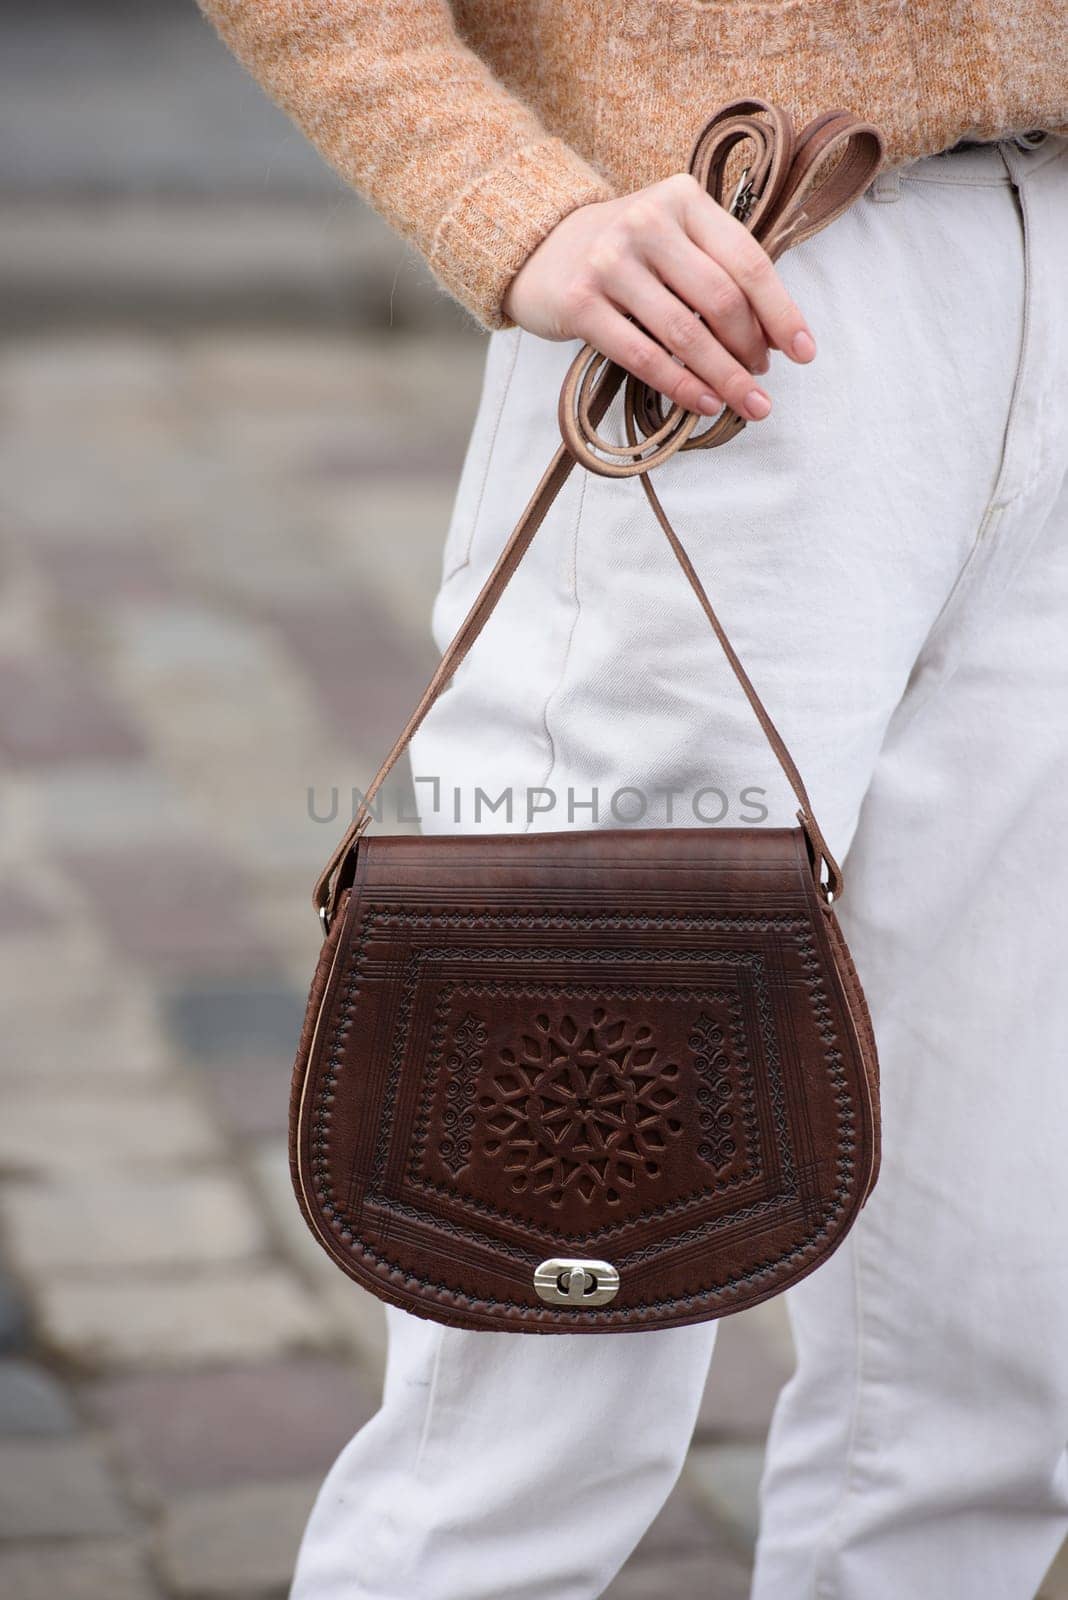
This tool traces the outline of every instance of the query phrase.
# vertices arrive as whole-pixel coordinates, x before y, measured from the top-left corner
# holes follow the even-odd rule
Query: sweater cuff
[[[549,137],[513,151],[504,162],[483,174],[461,192],[437,225],[428,259],[431,270],[447,291],[459,300],[488,332],[513,327],[500,306],[511,280],[539,244],[565,216],[582,205],[615,198],[615,189],[560,138]]]

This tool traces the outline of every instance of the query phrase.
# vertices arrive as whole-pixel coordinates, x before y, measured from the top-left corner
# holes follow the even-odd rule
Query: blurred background
[[[14,1600],[282,1600],[313,1494],[337,1452],[377,1405],[383,1361],[382,1309],[336,1270],[307,1233],[289,1186],[285,1142],[289,1071],[319,940],[310,885],[435,664],[429,621],[454,487],[476,405],[485,337],[396,238],[330,172],[229,56],[189,0],[48,0],[0,11],[0,968],[0,1596]],[[610,1591],[611,1600],[745,1600],[766,1421],[793,1359],[781,1304],[725,1321],[694,1445],[677,1492]],[[1063,1572],[1045,1600],[1068,1596]]]

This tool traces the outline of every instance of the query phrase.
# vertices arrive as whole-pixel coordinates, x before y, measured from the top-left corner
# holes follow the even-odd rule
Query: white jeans
[[[1009,143],[926,158],[883,178],[847,215],[782,258],[779,270],[814,328],[819,354],[809,368],[773,360],[773,414],[723,449],[679,455],[657,472],[656,487],[808,783],[819,821],[847,873],[841,917],[871,1004],[883,1067],[884,1152],[881,1182],[843,1247],[787,1297],[800,1363],[775,1412],[763,1489],[754,1600],[1030,1600],[1068,1527],[1068,442],[1068,140],[1051,136],[1031,151]],[[717,1324],[641,1334],[536,1336],[460,1332],[390,1309],[390,1353],[383,1408],[345,1448],[322,1486],[301,1549],[292,1600],[591,1600],[609,1583],[665,1499],[687,1451]],[[426,831],[579,826],[672,825],[745,824],[760,787],[770,822],[793,824],[793,801],[637,485],[575,472],[480,640],[412,746],[421,786]],[[482,399],[456,503],[432,626],[441,647],[451,637],[556,444],[555,397],[574,349],[512,330],[491,335]],[[474,789],[513,792],[514,810],[473,816]]]

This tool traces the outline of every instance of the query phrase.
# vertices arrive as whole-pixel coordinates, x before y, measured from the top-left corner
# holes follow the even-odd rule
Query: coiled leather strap
[[[772,259],[822,229],[851,206],[876,175],[884,151],[880,130],[843,111],[830,111],[811,121],[797,138],[789,112],[756,98],[726,104],[702,129],[691,154],[688,170],[715,200],[742,221]],[[609,477],[643,474],[681,449],[711,448],[727,442],[745,427],[744,419],[727,407],[700,433],[694,432],[704,417],[677,406],[586,344],[570,368],[559,396],[559,420],[563,439],[575,459],[590,470]],[[625,377],[624,422],[628,443],[616,445],[597,434],[594,399],[616,391]],[[725,197],[728,159],[737,145],[745,145],[743,176],[730,202]]]
[[[702,607],[800,805],[797,816],[808,838],[818,881],[828,904],[841,893],[842,875],[819,829],[801,775],[736,654],[689,559],[648,479],[648,471],[682,449],[711,448],[726,443],[745,427],[744,419],[727,407],[699,433],[702,417],[672,404],[588,345],[577,354],[560,391],[559,418],[563,441],[403,730],[372,781],[352,823],[317,881],[312,900],[327,929],[341,893],[352,881],[356,844],[371,819],[373,800],[401,754],[477,638],[569,474],[578,462],[601,476],[639,476],[650,505]],[[689,169],[710,194],[749,228],[772,258],[831,223],[865,191],[880,167],[885,143],[877,127],[838,109],[812,120],[797,136],[788,112],[755,97],[726,103],[704,126],[691,153]],[[622,383],[625,445],[602,439],[597,430]],[[724,201],[728,157],[742,143],[749,144],[742,179],[729,203]]]

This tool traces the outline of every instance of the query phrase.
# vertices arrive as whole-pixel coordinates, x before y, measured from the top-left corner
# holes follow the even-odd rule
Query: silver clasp
[[[728,213],[742,221],[746,221],[752,208],[754,201],[752,186],[748,181],[751,168],[747,165],[742,172],[735,190],[728,207]]]
[[[559,1258],[549,1258],[536,1268],[533,1279],[534,1287],[540,1299],[550,1304],[583,1307],[602,1305],[612,1300],[618,1291],[620,1283],[619,1273],[610,1263],[599,1260]]]

